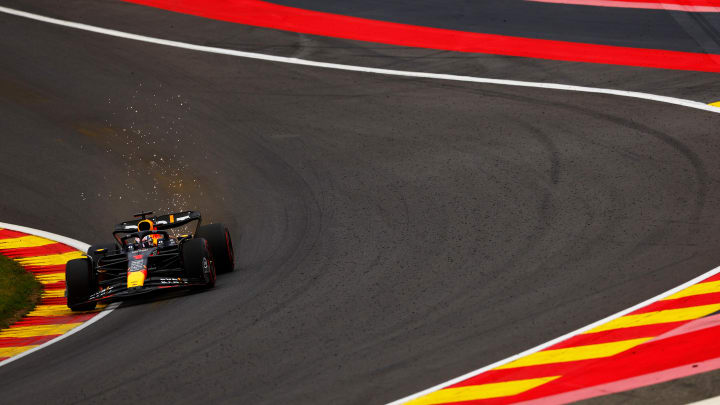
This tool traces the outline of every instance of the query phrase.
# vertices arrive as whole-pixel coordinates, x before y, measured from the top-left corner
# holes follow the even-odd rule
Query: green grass
[[[0,255],[0,329],[5,328],[19,319],[33,308],[39,299],[42,287],[32,274],[26,271],[16,262],[6,257]]]

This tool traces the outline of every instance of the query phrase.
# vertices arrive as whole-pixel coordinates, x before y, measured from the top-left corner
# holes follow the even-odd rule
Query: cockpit
[[[116,225],[113,235],[121,245],[129,250],[134,250],[155,247],[173,246],[178,244],[183,239],[188,237],[196,232],[201,220],[199,212],[191,211],[184,211],[171,214],[156,216],[150,216],[153,212],[143,212],[134,215],[141,218],[131,221],[127,221]],[[195,223],[195,232],[189,229],[191,223]]]

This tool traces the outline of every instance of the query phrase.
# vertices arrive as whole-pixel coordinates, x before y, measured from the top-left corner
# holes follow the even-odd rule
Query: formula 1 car
[[[67,306],[74,311],[84,311],[94,309],[99,301],[109,301],[169,288],[213,288],[217,273],[234,271],[234,253],[229,230],[220,223],[201,225],[201,214],[196,211],[185,211],[148,218],[153,212],[142,212],[135,215],[135,220],[123,222],[115,226],[113,234],[116,241],[112,243],[92,245],[87,252],[87,257],[71,260],[66,265],[66,286]],[[183,227],[197,221],[193,234],[172,235],[166,230]]]

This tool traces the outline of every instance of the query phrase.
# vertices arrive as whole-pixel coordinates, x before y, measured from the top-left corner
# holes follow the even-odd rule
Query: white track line
[[[313,61],[301,59],[269,55],[193,44],[135,34],[53,18],[0,6],[0,12],[34,20],[76,29],[122,38],[155,44],[191,50],[246,58],[339,70],[408,77],[502,85],[549,89],[613,95],[667,103],[716,113],[720,113],[720,109],[701,102],[671,97],[639,92],[558,84],[484,78],[477,77],[384,69]]]
[[[112,303],[106,307],[106,309],[87,321],[62,335],[59,336],[34,348],[18,354],[0,362],[0,367],[4,366],[28,355],[66,338],[80,331],[110,314],[121,303]],[[44,231],[26,227],[0,222],[0,228],[13,230],[41,237],[65,244],[81,251],[86,252],[90,245],[74,239]]]
[[[151,37],[43,16],[0,6],[0,12],[39,21],[121,38],[191,50],[260,60],[331,69],[397,76],[513,86],[603,94],[642,99],[676,105],[720,114],[720,108],[696,101],[639,92],[548,83],[496,79],[433,73],[393,70],[313,61],[205,46]],[[720,266],[709,272],[658,296],[604,319],[526,351],[469,373],[444,383],[393,402],[389,405],[397,405],[419,397],[466,379],[524,356],[531,354],[621,316],[661,299],[720,272]],[[58,338],[66,337],[71,332]],[[83,328],[85,324],[73,331]],[[93,320],[105,315],[101,314]],[[44,347],[53,341],[39,347]],[[108,308],[107,313],[113,309]]]

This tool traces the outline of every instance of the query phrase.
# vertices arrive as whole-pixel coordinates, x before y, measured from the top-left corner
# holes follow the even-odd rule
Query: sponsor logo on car
[[[93,294],[89,297],[90,300],[102,297],[107,295],[111,293],[113,288],[112,286],[109,286]]]
[[[181,278],[160,278],[159,280],[160,284],[186,284],[189,282],[185,279]]]

